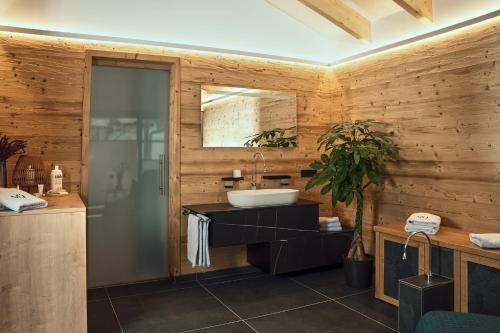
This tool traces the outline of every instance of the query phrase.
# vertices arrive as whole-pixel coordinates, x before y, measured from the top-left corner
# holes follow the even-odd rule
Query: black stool
[[[399,280],[399,299],[398,322],[398,330],[402,333],[413,333],[419,321],[424,314],[430,311],[439,310],[453,311],[454,303],[454,284],[453,280],[445,277],[434,275],[430,277],[426,275],[419,275]]]

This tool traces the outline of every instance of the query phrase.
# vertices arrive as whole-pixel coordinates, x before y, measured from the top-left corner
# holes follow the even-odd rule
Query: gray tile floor
[[[168,281],[158,281],[141,284],[88,290],[88,325],[90,333],[137,332],[316,332],[397,332],[397,308],[375,299],[372,289],[360,290],[350,288],[345,285],[341,266],[309,271],[279,277],[267,275],[250,268],[213,272],[187,278],[175,283]]]

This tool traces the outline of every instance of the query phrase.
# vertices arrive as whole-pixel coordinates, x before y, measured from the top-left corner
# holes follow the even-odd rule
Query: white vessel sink
[[[229,191],[227,194],[229,203],[233,206],[243,208],[259,207],[281,205],[287,205],[295,203],[298,199],[299,195],[299,190],[293,189],[259,189],[257,190],[245,190]]]

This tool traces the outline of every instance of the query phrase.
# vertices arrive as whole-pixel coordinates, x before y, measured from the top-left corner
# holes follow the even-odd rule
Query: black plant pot
[[[344,255],[343,259],[344,269],[346,282],[348,286],[356,288],[366,288],[370,287],[372,283],[373,265],[373,257],[367,255],[367,260],[361,261],[356,261],[351,259],[347,259]]]

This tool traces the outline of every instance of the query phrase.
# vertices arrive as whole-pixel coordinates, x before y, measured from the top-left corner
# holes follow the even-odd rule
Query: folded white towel
[[[319,217],[319,221],[320,223],[327,222],[337,222],[339,223],[340,221],[338,217]]]
[[[404,230],[409,233],[414,232],[420,232],[418,231],[424,232],[429,235],[435,235],[439,231],[439,227],[424,227],[414,226],[410,224],[406,224]]]
[[[324,227],[320,228],[320,231],[342,231],[342,227],[335,227],[323,228]]]
[[[196,214],[189,214],[188,219],[188,230],[187,234],[188,238],[187,245],[187,254],[188,260],[192,263],[192,267],[198,266],[203,267],[210,267],[210,260],[208,242],[208,231],[210,219],[204,215]]]
[[[432,214],[426,213],[414,213],[407,219],[406,223],[409,224],[421,226],[428,226],[439,227],[441,222],[441,220],[440,216]]]
[[[320,224],[319,222],[320,226],[339,226],[341,225],[340,222],[320,222]]]
[[[44,200],[36,197],[24,191],[13,188],[0,188],[0,205],[12,210],[19,212],[26,210],[43,208],[47,207],[48,203]]]
[[[500,248],[500,233],[493,233],[475,234],[471,233],[470,235],[469,233],[470,241],[473,243],[481,247],[482,248]]]

